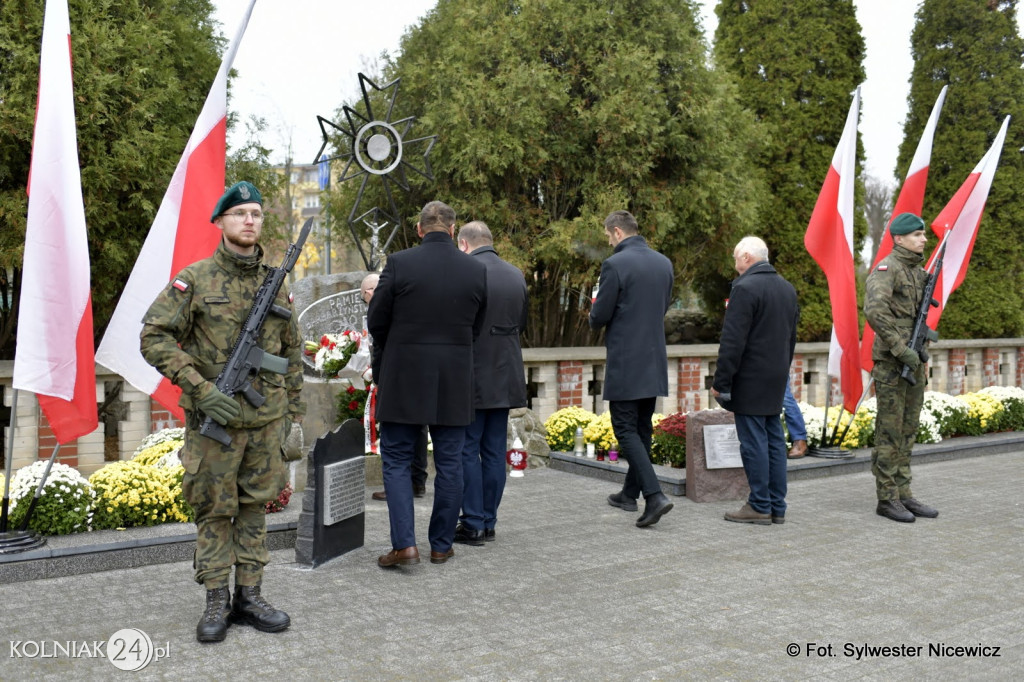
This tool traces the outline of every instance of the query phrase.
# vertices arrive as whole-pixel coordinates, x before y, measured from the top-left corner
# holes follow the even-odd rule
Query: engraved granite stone
[[[735,425],[733,414],[723,409],[715,409],[689,413],[687,417],[687,445],[685,494],[688,498],[696,502],[707,502],[731,500],[745,500],[749,494],[749,489],[743,468],[709,468],[706,455],[705,426]]]

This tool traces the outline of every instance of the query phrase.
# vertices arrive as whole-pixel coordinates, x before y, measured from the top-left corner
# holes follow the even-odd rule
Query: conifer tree
[[[91,278],[95,336],[98,341],[117,302],[218,69],[224,41],[217,34],[210,0],[69,0],[76,126],[91,266]],[[38,0],[3,0],[0,4],[0,271],[0,358],[13,357],[18,296],[27,212],[26,186],[31,153],[39,74],[39,58],[45,2]]]
[[[832,324],[827,282],[820,268],[806,251],[803,240],[813,208],[841,136],[854,91],[863,80],[864,43],[851,0],[721,0],[716,9],[719,20],[714,46],[716,65],[732,74],[737,81],[742,105],[750,110],[767,130],[769,140],[755,162],[764,173],[770,196],[756,232],[768,244],[773,264],[797,289],[801,311],[799,338],[804,341],[828,339]],[[862,211],[855,211],[855,250],[859,251],[867,229]]]
[[[1024,144],[1024,72],[1020,69],[1024,53],[1024,42],[1018,34],[1016,0],[924,0],[918,11],[912,38],[913,67],[908,112],[897,168],[900,178],[905,174],[936,97],[944,84],[950,86],[934,140],[923,218],[929,224],[950,199],[990,147],[1006,114],[1012,117],[965,280],[948,301],[938,328],[943,338],[992,338],[1020,336],[1024,331],[1024,244],[1021,236],[1024,212],[1019,190],[1024,182],[1024,161],[1019,150]],[[932,237],[926,255],[937,242]]]
[[[462,220],[481,219],[491,225],[499,254],[525,271],[530,288],[531,316],[526,342],[537,347],[595,343],[587,324],[590,296],[602,260],[610,254],[601,223],[611,210],[627,208],[637,216],[643,237],[673,260],[680,296],[694,286],[716,314],[720,311],[732,275],[731,248],[744,233],[754,231],[762,190],[750,161],[759,147],[751,116],[740,110],[732,84],[708,67],[706,45],[696,22],[694,4],[687,0],[549,0],[545,3],[501,0],[444,0],[404,37],[401,54],[388,64],[382,82],[402,77],[395,118],[417,115],[417,134],[439,134],[431,159],[437,182],[422,192],[399,197],[408,235],[423,201],[436,198],[451,202]]]

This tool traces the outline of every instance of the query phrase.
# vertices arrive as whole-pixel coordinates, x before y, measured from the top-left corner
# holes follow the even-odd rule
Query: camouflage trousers
[[[890,360],[876,360],[872,372],[874,380],[877,403],[877,413],[875,431],[875,446],[872,453],[872,471],[875,477],[877,498],[881,500],[907,499],[913,496],[911,492],[911,451],[916,438],[927,377],[923,364],[914,374],[917,384],[913,386],[899,376],[904,366],[894,359]]]
[[[261,583],[263,568],[270,559],[266,544],[265,504],[278,496],[286,481],[286,471],[282,451],[288,425],[283,417],[257,429],[226,429],[232,440],[227,446],[199,434],[197,430],[187,429],[180,458],[185,469],[182,485],[184,497],[194,509],[197,528],[197,547],[194,560],[195,580],[210,589],[228,586],[232,565],[235,569],[235,585],[257,585]]]

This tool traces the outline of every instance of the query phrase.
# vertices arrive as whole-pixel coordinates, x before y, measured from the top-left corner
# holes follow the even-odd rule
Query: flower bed
[[[940,442],[944,438],[959,436],[974,436],[998,431],[1024,430],[1024,390],[1016,387],[989,387],[978,392],[956,396],[930,391],[925,393],[916,440],[919,444]],[[876,398],[869,398],[863,402],[848,430],[845,429],[850,422],[849,412],[843,415],[839,433],[846,431],[841,447],[852,449],[872,447],[874,443],[874,429],[877,412]],[[825,411],[821,408],[799,403],[807,429],[809,446],[820,445]],[[842,410],[836,405],[829,409],[827,420],[827,434],[831,435]]]
[[[651,459],[653,463],[667,465],[679,468],[685,467],[687,417],[685,413],[674,413],[660,420],[654,427],[652,438]]]
[[[177,455],[184,443],[184,428],[162,430],[143,439],[131,460],[110,463],[98,470],[87,480],[76,470],[58,462],[53,465],[39,500],[29,522],[29,529],[44,535],[59,535],[95,530],[150,526],[170,522],[188,522],[194,519],[194,512],[184,499],[181,488],[184,470]],[[10,526],[18,528],[24,519],[47,462],[42,460],[18,470],[12,478],[10,496]],[[289,501],[293,491],[289,482],[276,499],[266,504],[267,513],[284,510]],[[4,477],[0,473],[0,490],[4,484]]]
[[[60,463],[54,463],[50,471],[45,485],[30,519],[28,529],[46,535],[70,534],[90,530],[93,504],[93,492],[88,482],[77,470]],[[9,520],[10,528],[19,528],[24,520],[48,461],[40,460],[18,470],[11,479]],[[0,487],[4,479],[0,475]]]

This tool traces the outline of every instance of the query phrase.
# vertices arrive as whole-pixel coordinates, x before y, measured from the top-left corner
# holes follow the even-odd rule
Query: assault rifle
[[[927,318],[931,307],[938,307],[939,303],[933,296],[939,275],[942,269],[944,253],[946,248],[946,239],[950,233],[948,229],[932,263],[932,270],[928,275],[924,288],[922,300],[919,306],[908,347],[916,352],[920,358],[926,341],[938,341],[938,333],[927,326]],[[908,365],[904,365],[900,376],[911,385],[916,385],[916,380],[912,370]]]
[[[288,371],[288,359],[265,352],[258,344],[261,331],[269,314],[288,320],[292,316],[291,311],[275,304],[275,300],[287,275],[295,265],[312,226],[313,218],[309,218],[303,226],[295,243],[289,245],[281,266],[270,270],[257,292],[250,311],[228,359],[215,382],[216,388],[229,397],[241,393],[252,406],[259,408],[265,401],[265,397],[253,388],[252,380],[262,368],[282,375]],[[207,415],[199,428],[199,433],[226,445],[231,444],[231,438],[224,428]]]

